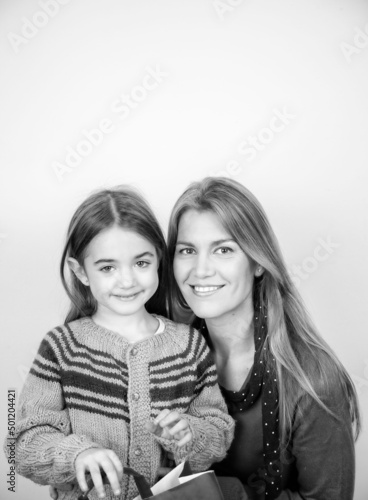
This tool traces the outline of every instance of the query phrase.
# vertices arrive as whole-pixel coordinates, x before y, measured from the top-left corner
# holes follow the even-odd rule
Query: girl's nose
[[[133,286],[134,284],[134,275],[133,271],[129,268],[123,268],[119,274],[119,285],[124,288],[129,288]]]

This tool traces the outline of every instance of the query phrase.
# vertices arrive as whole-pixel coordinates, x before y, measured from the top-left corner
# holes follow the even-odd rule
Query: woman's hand
[[[80,453],[75,460],[75,464],[76,475],[79,486],[83,492],[87,492],[88,488],[85,475],[87,471],[90,473],[93,483],[99,498],[105,498],[105,493],[101,472],[104,471],[115,495],[118,496],[121,492],[119,483],[121,482],[123,475],[123,467],[118,457],[115,452],[109,449],[97,448],[91,448]]]
[[[189,443],[193,438],[192,432],[191,432],[188,421],[179,413],[168,409],[164,409],[159,414],[154,421],[147,424],[147,429],[157,436],[167,439],[173,439],[177,440],[177,446],[181,447]]]

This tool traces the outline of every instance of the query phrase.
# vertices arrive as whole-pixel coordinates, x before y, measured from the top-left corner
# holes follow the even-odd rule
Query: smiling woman
[[[239,245],[224,228],[215,214],[210,211],[199,212],[195,210],[190,210],[181,217],[179,228],[174,263],[174,274],[184,296],[188,303],[195,303],[195,308],[198,316],[208,318],[226,315],[234,315],[239,308],[244,312],[252,310],[252,280],[255,270],[254,262],[250,260],[242,250]]]
[[[233,476],[240,479],[249,499],[260,500],[266,499],[295,500],[310,498],[317,500],[352,500],[355,486],[353,424],[358,436],[360,423],[356,393],[350,377],[336,356],[317,331],[311,320],[287,270],[274,233],[260,204],[248,190],[235,181],[223,178],[207,178],[188,187],[174,206],[169,224],[168,247],[174,276],[171,283],[175,314],[199,328],[207,340],[215,359],[220,385],[230,413],[236,421],[235,438],[225,459],[213,467],[219,476]]]

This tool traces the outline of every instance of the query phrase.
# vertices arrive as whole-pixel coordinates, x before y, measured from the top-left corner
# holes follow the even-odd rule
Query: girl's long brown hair
[[[60,265],[60,272],[63,285],[71,301],[70,308],[66,317],[65,323],[87,316],[93,315],[97,309],[97,304],[88,286],[83,285],[74,273],[70,273],[69,280],[66,276],[67,267],[66,262],[69,257],[76,259],[82,266],[87,247],[94,237],[104,230],[115,225],[135,231],[153,244],[156,250],[160,262],[158,271],[159,285],[155,293],[146,304],[147,312],[168,316],[171,312],[170,302],[168,294],[168,255],[165,240],[159,224],[150,207],[140,194],[128,186],[119,186],[114,188],[101,190],[89,196],[78,208],[71,219],[63,252]]]

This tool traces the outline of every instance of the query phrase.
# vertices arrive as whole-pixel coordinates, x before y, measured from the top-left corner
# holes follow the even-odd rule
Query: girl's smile
[[[129,295],[117,295],[119,294],[112,295],[115,297],[119,299],[119,300],[128,301],[133,300],[142,292],[137,292],[137,293]]]

